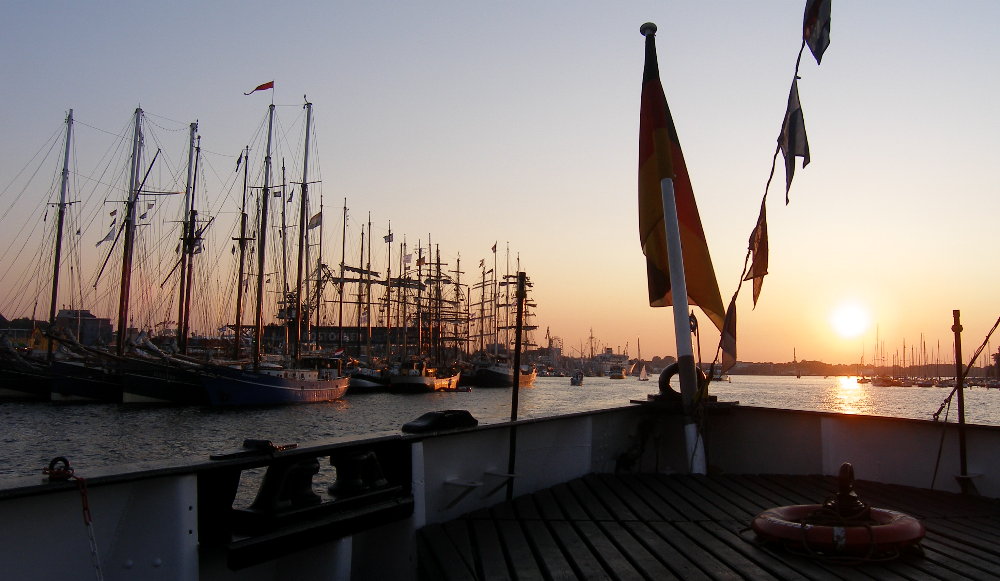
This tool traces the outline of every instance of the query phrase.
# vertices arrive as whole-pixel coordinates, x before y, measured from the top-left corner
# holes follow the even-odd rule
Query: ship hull
[[[199,378],[211,406],[250,406],[277,405],[334,401],[344,396],[348,389],[349,377],[325,378],[312,377],[318,372],[312,370],[283,370],[279,372],[260,372],[224,367],[209,368]]]

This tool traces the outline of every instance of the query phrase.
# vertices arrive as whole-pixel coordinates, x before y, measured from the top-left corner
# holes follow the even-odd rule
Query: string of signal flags
[[[801,59],[807,45],[819,66],[830,41],[831,0],[807,0],[803,16],[802,41],[797,56],[785,114],[781,124],[771,168],[764,190],[758,218],[751,234],[739,283],[725,311],[677,134],[660,81],[655,45],[656,26],[647,22],[639,31],[647,38],[640,111],[638,196],[640,240],[647,264],[647,281],[650,306],[659,307],[675,304],[671,286],[661,187],[671,191],[675,202],[677,224],[688,304],[699,306],[720,331],[720,340],[709,375],[713,376],[721,355],[723,373],[736,364],[736,301],[744,281],[753,281],[753,305],[757,304],[768,263],[768,244],[766,218],[766,199],[775,172],[778,154],[783,155],[785,167],[785,200],[787,206],[797,158],[802,158],[803,169],[811,161],[798,88]]]

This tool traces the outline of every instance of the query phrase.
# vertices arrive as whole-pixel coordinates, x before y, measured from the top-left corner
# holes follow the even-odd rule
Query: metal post
[[[697,424],[693,418],[694,400],[698,390],[696,368],[690,334],[691,330],[682,248],[673,182],[671,178],[661,179],[661,195],[668,255],[669,271],[673,304],[674,333],[678,355],[678,373],[682,397],[685,424],[684,428],[687,456],[690,461],[690,472],[703,475],[707,470],[703,444]]]
[[[510,421],[512,422],[510,434],[508,462],[508,474],[514,474],[516,453],[516,427],[513,423],[517,420],[521,353],[522,341],[522,328],[524,304],[526,296],[526,276],[524,272],[518,272],[517,276],[515,345],[513,363],[513,378],[511,412]],[[508,480],[507,493],[507,499],[511,500],[513,496],[513,478]]]
[[[954,322],[952,328],[955,338],[955,362],[956,384],[958,407],[958,424],[960,472],[958,480],[964,494],[974,492],[974,487],[968,475],[965,419],[964,396],[964,376],[962,368],[962,356],[961,333],[963,328],[960,322],[960,310],[953,310],[953,318]]]

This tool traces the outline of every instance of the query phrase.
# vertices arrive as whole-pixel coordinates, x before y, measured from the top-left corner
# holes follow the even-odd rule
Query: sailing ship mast
[[[242,336],[242,316],[246,251],[246,243],[250,240],[247,236],[247,224],[246,201],[248,185],[249,146],[246,146],[243,154],[244,168],[243,193],[242,197],[241,212],[240,235],[238,239],[240,256],[237,283],[237,290],[234,337],[233,359],[239,359]]]
[[[293,356],[296,361],[300,359],[301,347],[302,312],[303,303],[302,299],[304,260],[304,252],[308,239],[307,217],[308,213],[308,175],[309,147],[312,111],[312,103],[306,102],[304,106],[306,110],[306,125],[304,143],[303,170],[300,198],[299,229],[297,257],[295,318],[294,343]]]
[[[279,316],[285,323],[282,327],[284,334],[284,339],[282,349],[284,357],[288,359],[290,342],[288,321],[289,317],[289,306],[290,300],[288,278],[287,239],[287,228],[286,215],[287,203],[286,194],[288,190],[286,176],[285,161],[282,157],[281,173],[282,177],[281,194],[281,224],[280,228],[281,248],[281,265],[282,285]]]
[[[261,212],[257,255],[257,282],[254,349],[252,355],[253,371],[259,371],[262,352],[263,332],[263,321],[262,317],[264,286],[265,257],[268,208],[270,200],[271,158],[273,120],[275,107],[273,103],[269,105],[268,124],[268,131],[265,160],[264,177],[264,183],[260,200]]]
[[[116,349],[116,353],[120,356],[124,355],[127,331],[134,242],[136,225],[136,209],[140,187],[139,182],[139,169],[142,146],[141,120],[143,112],[141,108],[136,108],[134,115],[134,127],[132,153],[130,168],[129,189],[128,200],[126,205],[123,255],[117,327],[118,335]]]
[[[65,217],[69,172],[68,166],[70,157],[73,121],[73,110],[71,109],[66,118],[66,131],[64,161],[61,178],[60,195],[58,207],[56,236],[54,254],[52,285],[49,315],[49,325],[50,333],[55,329],[60,266],[61,260],[62,239]],[[50,337],[47,348],[47,358],[50,364],[54,357],[54,344]]]
[[[372,351],[372,333],[371,300],[372,273],[371,268],[371,250],[373,245],[371,215],[369,210],[368,217],[368,237],[367,258],[365,270],[366,270],[366,330],[367,334],[366,353],[369,361],[371,361]]]
[[[387,271],[386,280],[385,310],[386,332],[386,340],[385,353],[386,361],[390,359],[392,355],[391,350],[392,314],[391,303],[392,290],[391,277],[391,253],[393,238],[393,234],[391,228],[391,220],[388,226],[388,234],[383,238],[387,244],[387,256],[386,267]]]
[[[314,326],[316,335],[315,340],[315,346],[319,350],[319,338],[321,318],[322,302],[322,275],[323,267],[322,258],[323,236],[323,227],[322,223],[323,215],[323,206],[322,197],[320,198],[319,211],[320,223],[318,224],[319,230],[317,255],[316,264],[316,293],[315,324]]]
[[[198,154],[200,154],[200,137],[196,137],[199,123],[195,122],[190,124],[188,168],[184,204],[182,234],[182,253],[181,257],[177,333],[178,347],[183,354],[188,354],[188,327],[190,303],[190,286],[192,281],[193,265],[193,256],[195,248],[195,237],[197,212],[194,208],[194,199],[197,175]]]
[[[345,283],[344,279],[345,275],[346,233],[347,207],[345,196],[344,200],[343,213],[342,240],[342,248],[340,265],[339,304],[338,322],[339,334],[338,347],[344,347],[344,328],[343,324],[344,314],[344,297]]]

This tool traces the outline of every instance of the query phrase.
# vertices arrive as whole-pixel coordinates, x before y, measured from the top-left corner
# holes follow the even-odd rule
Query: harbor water
[[[466,409],[484,425],[510,419],[511,389],[474,389],[470,392],[433,393],[414,395],[348,393],[343,400],[328,403],[251,409],[192,407],[136,407],[108,404],[68,405],[10,402],[0,404],[0,423],[3,427],[0,451],[0,478],[39,475],[53,457],[67,457],[78,472],[84,474],[88,469],[156,460],[200,461],[215,453],[234,451],[248,438],[269,440],[277,444],[310,444],[339,437],[398,431],[403,424],[431,410]],[[721,401],[738,401],[742,405],[930,420],[952,388],[876,387],[843,377],[807,377],[733,376],[731,382],[715,381],[709,389]],[[587,377],[583,386],[571,386],[569,377],[539,377],[534,386],[520,390],[518,418],[535,418],[628,405],[657,391],[655,378],[649,381]],[[1000,426],[1000,391],[976,387],[965,391],[967,423]],[[939,416],[956,422],[957,400]]]

